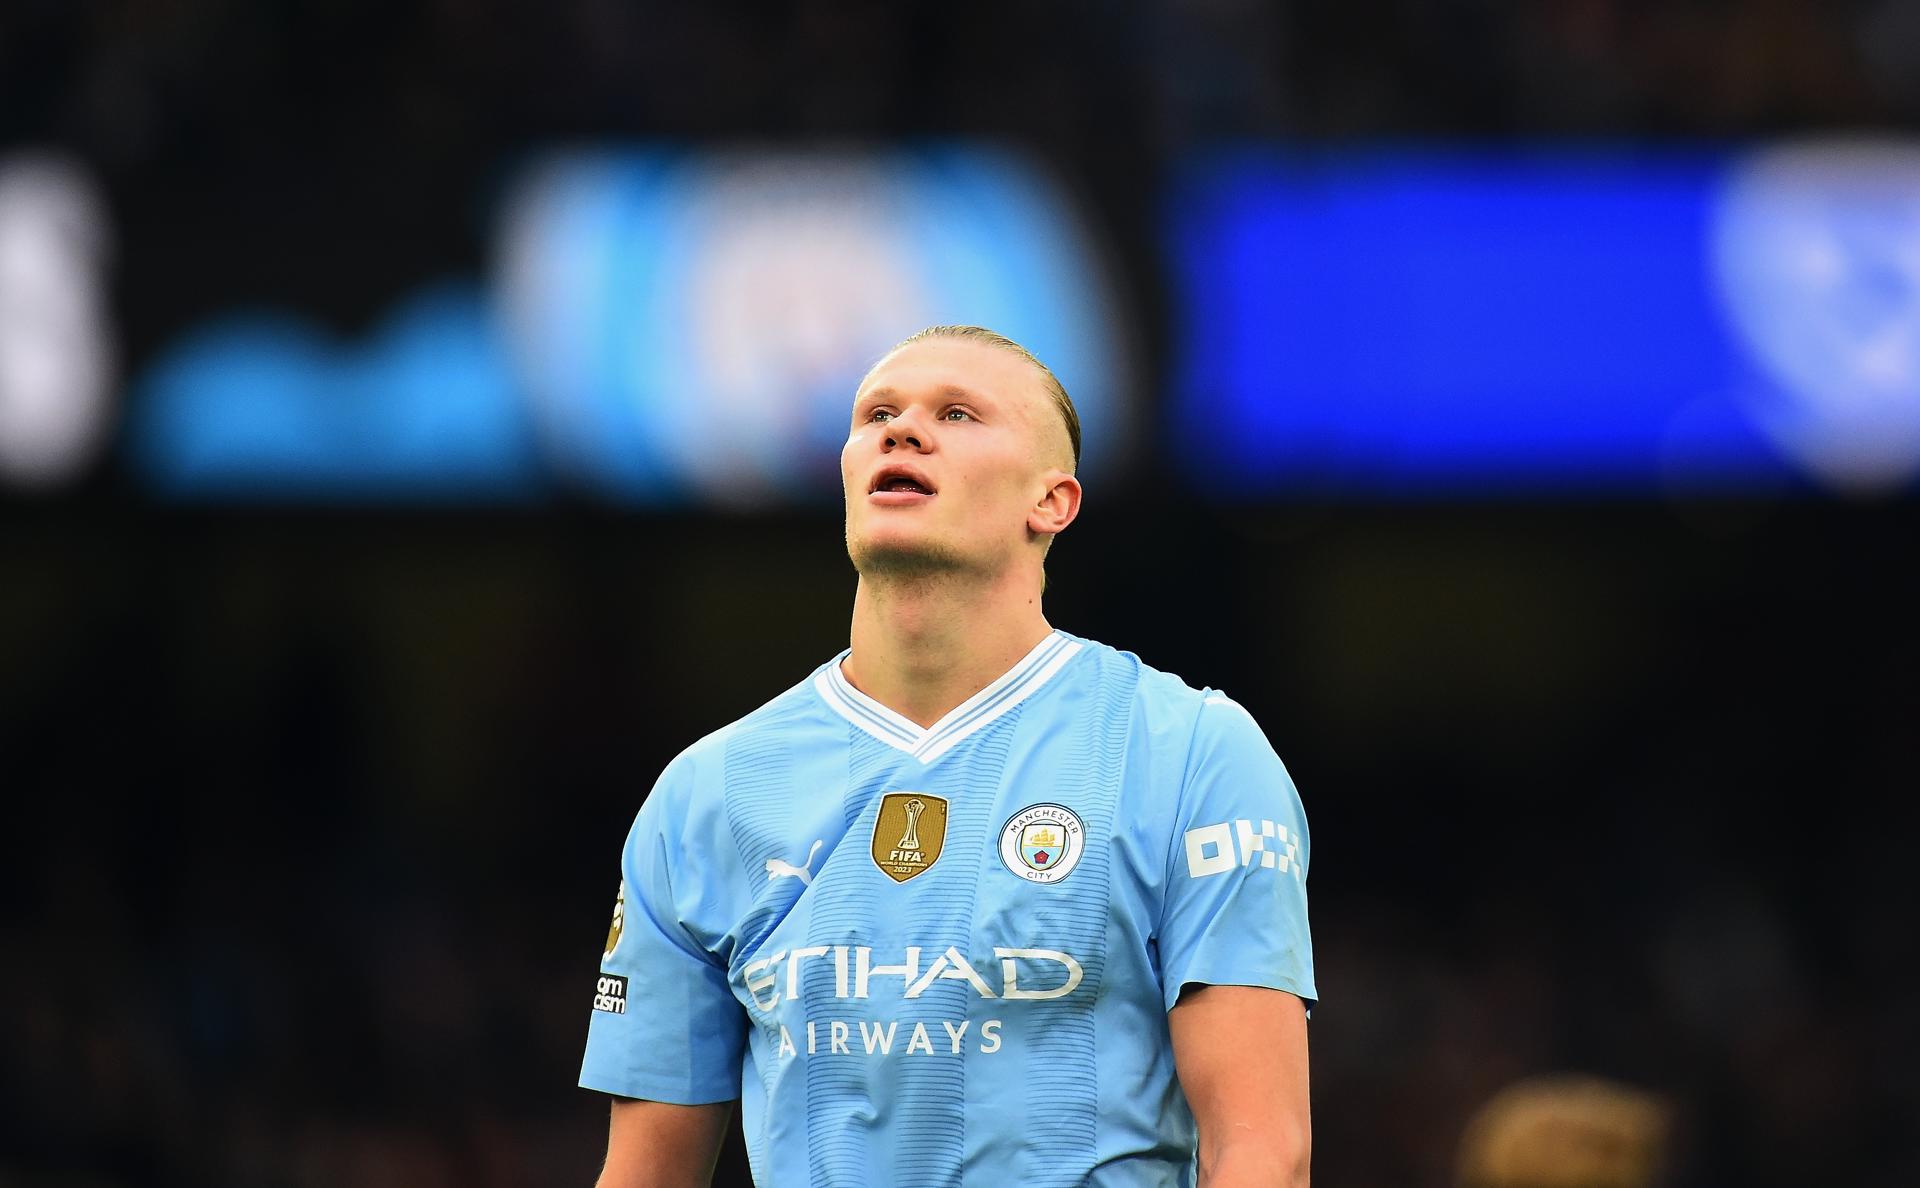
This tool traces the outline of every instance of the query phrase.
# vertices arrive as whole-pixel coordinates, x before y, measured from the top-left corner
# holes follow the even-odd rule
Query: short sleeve
[[[1290,775],[1253,718],[1240,705],[1217,693],[1205,694],[1180,797],[1159,937],[1165,1005],[1170,1010],[1187,984],[1263,986],[1294,993],[1312,1007],[1316,998],[1306,892],[1309,840],[1304,810]]]
[[[739,1097],[746,1026],[744,1011],[732,994],[724,961],[702,946],[690,919],[708,898],[675,863],[690,833],[685,816],[687,776],[670,767],[638,813],[623,852],[619,896],[597,979],[580,1082],[583,1087],[627,1097],[690,1105],[728,1101]]]

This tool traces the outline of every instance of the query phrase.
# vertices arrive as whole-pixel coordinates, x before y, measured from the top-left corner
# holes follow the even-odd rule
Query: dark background
[[[652,516],[563,501],[521,511],[161,507],[142,495],[112,454],[78,486],[0,502],[0,1185],[533,1185],[590,1183],[604,1143],[604,1104],[572,1087],[624,829],[660,766],[690,741],[771,697],[843,646],[852,588],[835,512]],[[1299,781],[1314,828],[1313,908],[1323,1004],[1313,1024],[1317,1184],[1442,1185],[1463,1119],[1493,1089],[1533,1071],[1587,1069],[1671,1093],[1683,1115],[1682,1184],[1882,1186],[1920,1182],[1909,813],[1920,757],[1920,575],[1911,498],[1245,505],[1228,474],[1202,489],[1167,474],[1150,430],[1128,479],[1098,490],[1050,563],[1049,618],[1241,699],[1262,722]],[[490,195],[512,163],[537,146],[603,136],[767,142],[966,135],[1025,145],[1064,173],[1117,253],[1152,393],[1168,369],[1156,186],[1179,153],[1226,139],[1737,139],[1920,123],[1920,20],[1912,3],[1330,0],[930,5],[804,1],[727,10],[693,3],[10,1],[0,11],[0,147],[57,144],[104,179],[119,240],[114,309],[127,375],[188,324],[237,304],[292,305],[351,333],[425,278],[482,269]]]

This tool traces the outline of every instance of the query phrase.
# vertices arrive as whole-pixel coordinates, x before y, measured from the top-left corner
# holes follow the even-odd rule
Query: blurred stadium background
[[[1920,1030],[1908,812],[1920,765],[1920,514],[1920,5],[1910,0],[1067,2],[949,6],[806,0],[732,10],[694,3],[10,0],[0,19],[0,889],[0,1186],[587,1184],[604,1145],[604,1105],[572,1086],[623,833],[658,768],[689,741],[765,700],[843,645],[850,596],[832,463],[854,379],[891,341],[936,320],[990,323],[1053,361],[1089,420],[1087,513],[1053,557],[1050,618],[1237,697],[1257,713],[1302,786],[1317,840],[1312,889],[1324,1005],[1314,1021],[1317,1184],[1443,1186],[1468,1117],[1503,1085],[1555,1069],[1604,1075],[1666,1095],[1678,1123],[1673,1185],[1920,1184]]]

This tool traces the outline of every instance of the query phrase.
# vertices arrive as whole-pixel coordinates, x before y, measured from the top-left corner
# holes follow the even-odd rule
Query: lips
[[[929,478],[920,470],[911,466],[894,464],[882,468],[876,472],[870,483],[869,494],[888,494],[930,496],[935,494],[935,489]]]

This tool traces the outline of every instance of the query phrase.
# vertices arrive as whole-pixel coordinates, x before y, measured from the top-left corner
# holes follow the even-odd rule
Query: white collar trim
[[[1007,672],[925,729],[858,690],[846,678],[840,666],[851,652],[845,650],[817,674],[814,685],[827,705],[861,730],[927,765],[1022,702],[1061,669],[1084,645],[1056,630],[1049,634]]]

